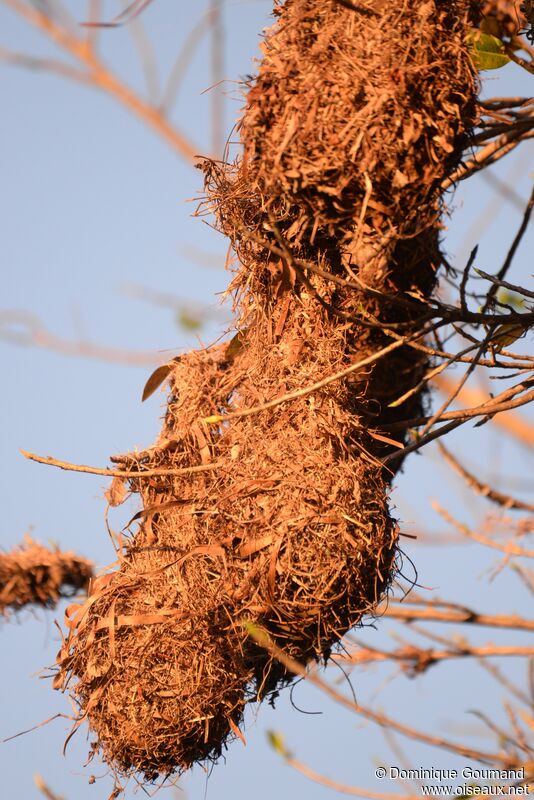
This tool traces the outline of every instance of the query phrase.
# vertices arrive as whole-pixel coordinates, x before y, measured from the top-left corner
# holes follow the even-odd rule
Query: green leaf
[[[275,731],[267,730],[267,736],[268,740],[272,748],[280,755],[285,758],[289,757],[289,753],[285,745],[283,735]]]
[[[249,620],[243,619],[242,624],[249,636],[262,646],[268,645],[270,641],[269,637],[266,631],[261,627]]]
[[[176,315],[176,321],[179,327],[187,331],[197,331],[201,329],[203,325],[202,319],[198,316],[191,313],[185,309],[180,309]]]
[[[497,69],[503,67],[512,60],[506,55],[504,43],[498,38],[492,35],[484,33],[477,29],[472,29],[467,35],[466,40],[474,63],[477,69],[482,70]]]
[[[500,303],[511,306],[517,310],[525,310],[526,306],[525,299],[519,294],[501,287],[498,288],[496,298]]]
[[[495,351],[500,353],[502,349],[510,345],[523,336],[526,331],[524,326],[522,324],[515,322],[517,323],[506,323],[499,326],[494,333],[490,341]]]

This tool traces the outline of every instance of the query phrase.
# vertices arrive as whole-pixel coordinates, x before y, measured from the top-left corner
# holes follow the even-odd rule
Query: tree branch
[[[199,150],[189,139],[172,125],[160,110],[141,99],[133,90],[128,87],[100,60],[87,40],[76,36],[44,13],[33,7],[28,6],[21,0],[1,0],[4,4],[30,25],[45,35],[62,49],[67,52],[87,69],[87,78],[93,85],[109,94],[122,105],[148,125],[160,136],[179,154],[189,162],[193,161]]]

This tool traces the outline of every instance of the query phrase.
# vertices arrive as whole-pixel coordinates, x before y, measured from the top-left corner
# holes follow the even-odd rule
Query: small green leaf
[[[243,626],[249,635],[254,636],[259,635],[260,628],[256,624],[251,621],[245,619],[241,622]]]
[[[202,319],[185,309],[180,309],[176,315],[177,326],[186,331],[197,331],[201,329],[203,325]]]
[[[472,59],[477,69],[482,70],[497,69],[503,67],[512,60],[506,55],[504,43],[498,38],[492,35],[484,33],[477,29],[472,29],[467,36],[466,39]]]
[[[511,306],[517,310],[525,310],[526,305],[525,300],[520,294],[506,289],[502,287],[500,287],[497,292],[496,298],[500,303]]]
[[[404,394],[403,397],[391,402],[386,406],[389,408],[396,408],[400,406],[401,405],[404,398]]]
[[[246,619],[242,619],[241,624],[252,639],[261,647],[268,648],[271,642],[269,635],[264,629],[251,621]]]
[[[268,740],[272,748],[280,755],[285,758],[289,757],[289,753],[285,745],[283,735],[275,731],[267,730],[267,736]]]
[[[518,339],[522,337],[525,332],[525,328],[522,324],[516,323],[507,323],[499,326],[494,333],[490,341],[495,351],[500,353],[502,349],[514,343]]]

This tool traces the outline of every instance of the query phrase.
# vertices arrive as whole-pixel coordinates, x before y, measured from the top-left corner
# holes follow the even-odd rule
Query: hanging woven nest
[[[295,659],[327,658],[332,646],[373,607],[389,582],[398,530],[388,514],[386,488],[380,471],[360,447],[357,405],[349,387],[340,381],[329,381],[324,388],[254,414],[246,413],[260,401],[265,402],[282,393],[300,392],[313,379],[328,378],[340,352],[342,335],[333,335],[328,326],[322,333],[303,311],[286,324],[301,338],[299,359],[285,368],[283,350],[260,341],[245,347],[228,363],[225,347],[187,354],[174,365],[171,381],[171,396],[161,440],[141,461],[148,469],[172,468],[177,474],[132,482],[142,496],[146,518],[135,540],[163,548],[179,546],[192,559],[203,559],[205,548],[218,547],[217,589],[214,595],[235,623],[246,618],[265,626]],[[256,673],[260,693],[265,690],[265,654],[248,645],[244,632],[240,647]],[[201,579],[190,587],[189,604],[195,608],[206,587]],[[187,468],[200,464],[207,468],[191,476]]]
[[[196,762],[218,759],[229,736],[234,736],[242,719],[248,675],[238,654],[234,653],[221,633],[221,624],[209,593],[210,556],[206,556],[202,565],[181,556],[177,547],[157,548],[133,546],[124,554],[120,569],[95,579],[88,600],[82,605],[69,606],[66,617],[69,631],[57,659],[59,669],[54,686],[65,690],[76,676],[71,692],[79,713],[78,725],[87,717],[96,742],[92,749],[101,751],[103,759],[118,776],[141,773],[147,781],[186,769]],[[190,602],[190,589],[198,584],[199,576],[205,590],[194,606]]]
[[[401,451],[409,435],[402,421],[421,413],[425,397],[420,381],[428,363],[424,347],[412,347],[411,338],[423,337],[426,308],[440,262],[440,184],[459,161],[475,116],[475,80],[465,41],[469,0],[367,1],[367,13],[349,10],[334,0],[287,0],[275,8],[277,20],[264,42],[258,77],[249,85],[241,127],[243,154],[235,165],[204,160],[207,194],[203,210],[212,213],[240,259],[229,291],[234,294],[237,334],[230,343],[183,355],[157,372],[169,378],[170,390],[162,433],[152,448],[113,459],[125,470],[140,472],[127,483],[141,498],[140,524],[110,578],[70,620],[71,630],[59,658],[58,686],[70,687],[110,766],[121,773],[139,772],[149,779],[219,755],[240,721],[246,701],[282,687],[292,676],[246,636],[245,620],[262,626],[288,654],[304,663],[326,659],[343,635],[374,609],[396,574],[398,528],[388,509],[389,482],[401,462],[385,467],[383,457]]]
[[[0,614],[7,615],[10,610],[18,610],[30,604],[52,609],[61,597],[70,597],[78,592],[85,592],[93,571],[93,566],[91,562],[78,556],[73,551],[61,551],[58,547],[49,548],[37,543],[27,536],[23,544],[6,553],[0,554]]]

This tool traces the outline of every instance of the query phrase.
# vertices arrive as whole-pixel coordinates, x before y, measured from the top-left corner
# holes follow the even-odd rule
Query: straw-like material
[[[126,469],[151,469],[151,477],[130,479],[130,488],[141,495],[140,524],[109,583],[97,584],[86,606],[69,619],[70,631],[59,659],[58,687],[70,685],[107,761],[119,774],[166,775],[208,758],[215,759],[240,721],[245,701],[281,687],[291,677],[246,637],[244,619],[262,626],[289,654],[303,662],[326,660],[343,635],[373,610],[395,575],[398,529],[388,510],[388,488],[393,472],[385,470],[379,458],[404,446],[408,430],[389,435],[388,424],[419,414],[424,399],[418,385],[427,357],[397,338],[420,333],[440,262],[440,183],[458,163],[475,117],[475,78],[464,40],[472,4],[467,0],[367,1],[368,14],[352,11],[333,0],[289,0],[275,6],[276,23],[266,36],[258,77],[250,83],[240,126],[244,152],[235,165],[204,160],[207,194],[202,211],[212,213],[240,259],[231,286],[235,300],[238,334],[231,343],[184,355],[169,367],[171,391],[161,437],[149,450],[117,459]],[[410,397],[400,405],[394,402],[412,389]],[[160,468],[176,474],[153,475]]]
[[[9,552],[0,554],[0,614],[8,614],[10,610],[18,610],[30,604],[50,608],[54,607],[60,598],[69,597],[78,592],[86,591],[92,572],[92,563],[70,551],[62,551],[58,548],[48,548],[33,541],[30,537],[26,537],[24,543]]]
[[[237,730],[245,702],[245,688],[248,676],[239,657],[221,644],[220,621],[213,615],[211,599],[207,593],[194,608],[190,603],[191,581],[198,577],[172,547],[165,550],[149,548],[130,552],[119,570],[94,580],[91,595],[84,604],[69,606],[66,616],[68,626],[77,633],[75,641],[68,637],[58,655],[59,672],[54,686],[62,686],[65,672],[75,673],[78,679],[73,691],[74,700],[83,712],[81,719],[88,714],[105,759],[113,770],[122,774],[140,771],[148,781],[156,778],[159,773],[188,767],[194,761],[218,758],[228,734]]]
[[[527,20],[522,10],[524,4],[523,0],[483,0],[482,5],[482,14],[484,19],[483,26],[484,30],[500,38],[517,36],[523,30],[527,27]]]

